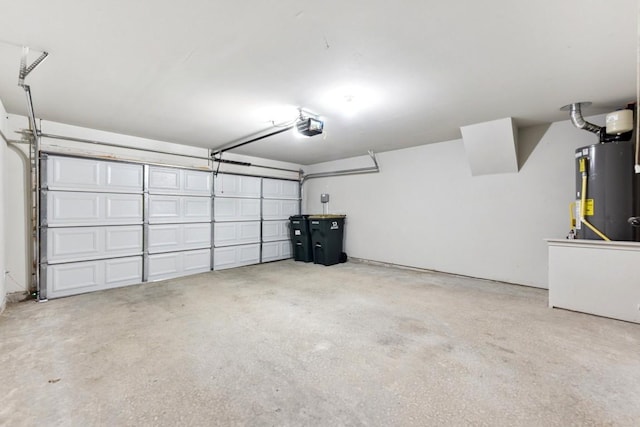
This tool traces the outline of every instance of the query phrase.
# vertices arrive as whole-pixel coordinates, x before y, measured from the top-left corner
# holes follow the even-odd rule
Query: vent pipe
[[[586,121],[583,117],[581,109],[583,106],[587,107],[592,104],[589,102],[579,102],[570,104],[561,108],[561,110],[570,112],[570,118],[573,125],[577,128],[585,130],[593,133],[599,136],[602,134],[602,127]]]

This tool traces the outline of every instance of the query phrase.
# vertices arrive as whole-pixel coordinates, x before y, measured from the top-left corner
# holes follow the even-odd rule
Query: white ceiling
[[[27,114],[24,93],[16,86],[22,44],[32,47],[32,60],[44,49],[51,56],[26,79],[32,88],[36,115],[44,119],[161,140],[213,148],[269,128],[272,120],[278,122],[294,119],[298,105],[325,118],[325,137],[301,138],[289,132],[247,146],[238,152],[262,157],[307,164],[351,156],[459,138],[461,126],[512,116],[521,127],[568,117],[558,108],[574,101],[594,101],[594,107],[584,113],[604,113],[607,108],[621,106],[635,98],[637,29],[636,0],[547,0],[423,1],[191,0],[86,1],[0,0],[0,98],[10,113]]]

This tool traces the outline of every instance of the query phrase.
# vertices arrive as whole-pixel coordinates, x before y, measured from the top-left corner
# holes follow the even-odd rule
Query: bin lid
[[[288,218],[291,220],[301,220],[306,219],[310,216],[305,214],[306,215],[293,215]]]
[[[309,219],[342,219],[346,217],[346,215],[330,214],[320,214],[318,215],[309,215]]]

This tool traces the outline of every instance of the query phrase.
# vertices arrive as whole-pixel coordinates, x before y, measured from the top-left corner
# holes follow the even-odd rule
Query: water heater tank
[[[576,150],[576,192],[577,206],[581,198],[583,169],[587,175],[586,208],[585,219],[611,240],[620,241],[635,241],[633,228],[627,220],[634,215],[634,204],[637,197],[634,181],[634,147],[632,142],[611,142],[590,145]],[[580,239],[602,239],[586,226],[578,221],[576,225],[576,237]]]

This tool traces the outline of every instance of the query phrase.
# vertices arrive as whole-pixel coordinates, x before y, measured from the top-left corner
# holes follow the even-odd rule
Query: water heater
[[[606,143],[595,144],[577,149],[575,153],[576,187],[575,218],[576,239],[603,239],[599,232],[610,240],[623,241],[634,241],[634,229],[627,220],[634,216],[634,145],[630,142],[610,142]]]
[[[637,241],[640,219],[636,216],[640,211],[639,206],[640,200],[638,176],[634,172],[635,146],[631,141],[633,137],[633,116],[635,105],[630,105],[625,109],[608,114],[606,118],[607,126],[603,127],[587,122],[582,116],[581,107],[590,103],[574,103],[562,108],[569,111],[571,120],[575,127],[597,134],[600,143],[578,148],[575,153],[575,169],[576,197],[572,207],[572,229],[569,236],[581,239],[589,239],[621,241]]]

